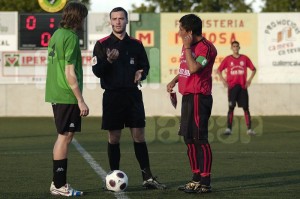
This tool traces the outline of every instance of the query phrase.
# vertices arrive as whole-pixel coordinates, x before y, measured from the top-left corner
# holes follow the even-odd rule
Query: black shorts
[[[212,108],[213,100],[211,95],[193,94],[189,94],[187,95],[183,95],[182,100],[181,117],[179,133],[178,134],[185,137],[186,139],[190,139],[207,140],[208,138],[208,123],[211,113]]]
[[[247,89],[243,89],[240,85],[237,85],[230,89],[229,88],[228,95],[229,107],[235,107],[237,102],[238,106],[238,107],[242,107],[246,109],[249,107],[249,100],[248,93]]]
[[[142,96],[142,92],[136,88],[137,89],[119,90],[105,90],[103,97],[103,108],[102,129],[107,130],[120,130],[125,127],[136,128],[145,128],[145,114],[143,101]]]
[[[78,104],[52,104],[53,111],[54,115],[55,123],[57,131],[60,134],[62,134],[66,132],[80,132],[81,130],[81,121],[80,110],[78,106]]]

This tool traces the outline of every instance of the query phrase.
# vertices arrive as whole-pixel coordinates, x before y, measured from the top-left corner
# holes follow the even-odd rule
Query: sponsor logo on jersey
[[[243,67],[239,66],[235,66],[230,69],[230,74],[234,76],[235,75],[244,75],[245,72]]]
[[[191,76],[190,75],[190,73],[188,69],[186,69],[180,68],[179,71],[179,75],[187,77]]]

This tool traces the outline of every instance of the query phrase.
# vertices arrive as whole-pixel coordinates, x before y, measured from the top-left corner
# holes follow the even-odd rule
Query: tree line
[[[148,13],[171,12],[206,12],[229,13],[235,13],[239,12],[244,13],[249,13],[253,12],[253,3],[259,0],[253,0],[247,4],[244,0],[144,0],[144,3],[140,5],[131,4],[132,8],[131,11],[137,13]],[[40,7],[37,0],[0,0],[0,11],[8,11],[31,12],[45,12]],[[261,8],[261,12],[300,12],[300,0],[260,0],[263,2],[263,6]],[[76,0],[82,2],[90,9],[90,0]]]

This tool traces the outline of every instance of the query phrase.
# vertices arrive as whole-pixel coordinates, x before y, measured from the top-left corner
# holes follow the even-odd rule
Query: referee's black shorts
[[[243,89],[240,85],[235,85],[234,87],[228,90],[228,95],[229,107],[233,107],[234,108],[238,103],[238,107],[241,107],[245,109],[248,109],[249,105],[249,100],[248,93],[247,89]]]
[[[132,89],[110,90],[105,90],[103,95],[103,99],[102,103],[103,103],[102,129],[107,130],[120,130],[125,127],[134,128],[145,128],[145,114],[143,101],[142,92],[137,88]]]
[[[213,99],[211,95],[194,94],[190,94],[186,95],[183,95],[182,99],[181,118],[180,124],[179,135],[183,136],[187,139],[207,140],[208,138],[208,123],[211,113],[213,101]]]

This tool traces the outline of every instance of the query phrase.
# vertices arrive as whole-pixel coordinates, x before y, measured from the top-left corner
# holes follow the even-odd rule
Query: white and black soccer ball
[[[106,188],[111,191],[116,192],[121,192],[123,191],[127,188],[128,184],[128,179],[127,175],[122,171],[120,170],[113,170],[107,174],[105,179],[106,183]]]

